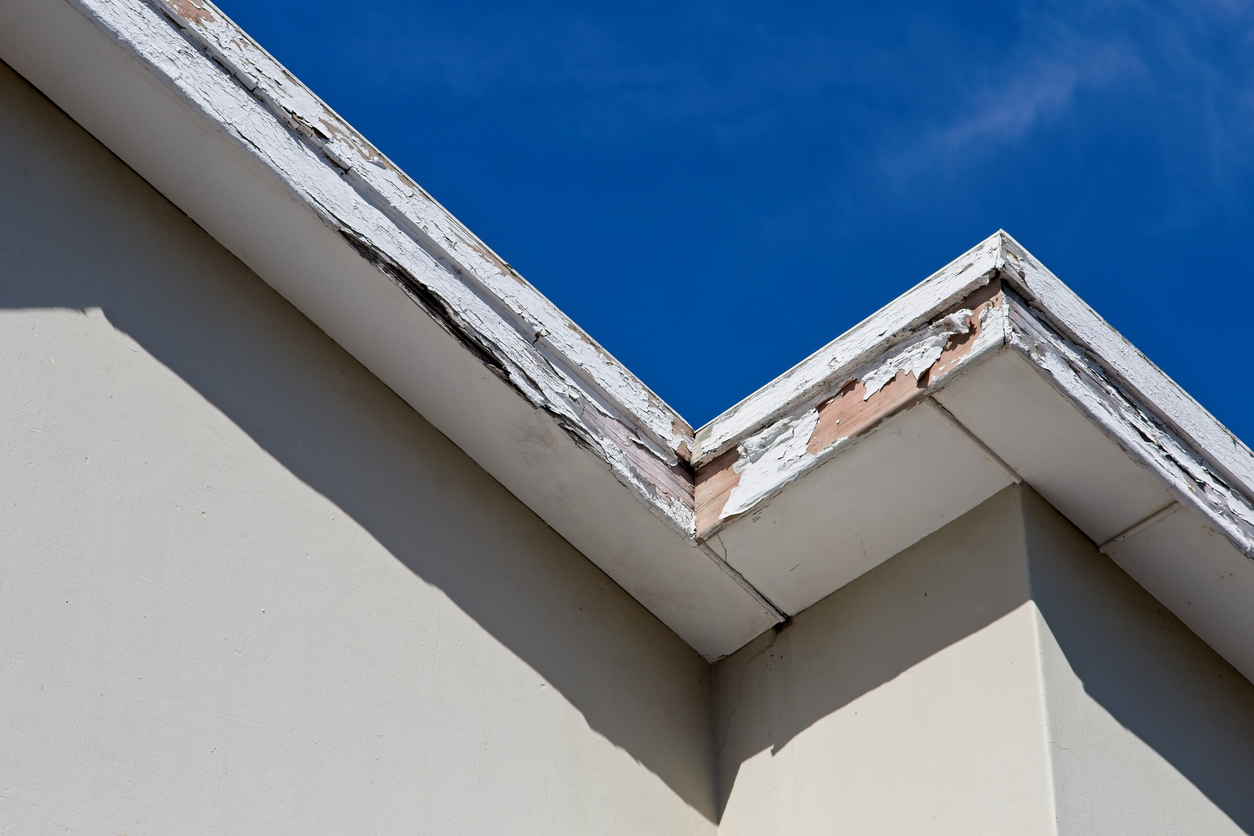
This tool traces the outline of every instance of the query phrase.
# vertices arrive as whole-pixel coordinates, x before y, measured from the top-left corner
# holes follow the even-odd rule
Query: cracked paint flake
[[[741,476],[720,514],[720,518],[731,517],[750,509],[762,499],[799,476],[814,457],[806,448],[819,419],[818,410],[810,409],[793,419],[774,425],[766,432],[745,441],[739,447],[740,457],[733,466],[733,471]]]
[[[785,413],[830,388],[840,370],[855,367],[883,353],[903,337],[932,319],[938,311],[944,311],[995,281],[1005,263],[1003,238],[1000,233],[984,241],[782,375],[746,398],[696,431],[693,464],[702,467],[735,446],[737,440],[759,430],[775,416]]]
[[[204,0],[147,0],[155,18],[141,5],[109,0],[74,0],[91,17],[104,25],[194,108],[224,125],[355,249],[405,289],[532,405],[548,414],[582,446],[594,452],[618,478],[687,537],[693,534],[692,485],[672,471],[692,442],[688,424],[350,126],[212,5]]]
[[[712,462],[699,472],[697,495],[698,537],[719,523],[754,508],[812,468],[844,442],[875,426],[883,419],[916,401],[939,379],[962,364],[980,344],[985,347],[1002,344],[1000,284],[993,283],[968,299],[971,306],[949,313],[903,341],[880,358],[864,366],[832,396],[821,399],[814,406],[774,424],[741,442],[731,453],[735,461],[729,465]],[[724,504],[718,509],[719,486],[729,483]],[[986,325],[995,314],[1000,325],[990,329]],[[717,522],[710,521],[717,507]],[[848,407],[850,397],[857,406]]]
[[[865,390],[862,400],[867,401],[902,371],[906,371],[917,381],[939,360],[944,349],[952,336],[969,333],[972,311],[965,309],[949,315],[931,325],[924,334],[895,351],[860,378]]]

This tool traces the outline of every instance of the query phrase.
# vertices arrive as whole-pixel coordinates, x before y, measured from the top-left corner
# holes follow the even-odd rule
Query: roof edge
[[[392,279],[533,406],[546,412],[581,444],[596,452],[616,475],[683,535],[691,532],[690,493],[672,471],[688,459],[692,432],[686,421],[651,390],[208,0],[146,0],[146,4],[207,60],[196,64],[164,62],[170,38],[142,5],[111,0],[71,0],[78,8],[113,35],[189,104],[259,151],[299,198],[367,260]],[[265,126],[241,113],[244,96],[261,106],[278,124]],[[340,188],[327,188],[328,174]]]
[[[1025,305],[1075,344],[1112,379],[1136,398],[1147,412],[1161,421],[1190,446],[1197,457],[1205,461],[1230,484],[1248,497],[1254,497],[1254,452],[1087,304],[1080,297],[1006,232],[999,230],[1004,278],[1023,298]]]
[[[696,430],[692,462],[697,467],[704,465],[777,418],[884,352],[911,332],[996,278],[1004,265],[1004,234],[999,231],[931,275],[799,363]]]
[[[1056,388],[1246,557],[1254,543],[1254,454],[1007,234],[999,231],[697,431],[346,123],[207,0],[13,0],[0,31],[3,57],[327,332],[707,659],[728,654],[784,616],[706,541],[766,506],[791,484],[999,351],[1017,349],[1053,379]],[[1063,370],[1084,368],[1077,384]],[[1022,334],[1041,332],[1030,350]],[[1115,548],[1143,530],[1125,532]]]

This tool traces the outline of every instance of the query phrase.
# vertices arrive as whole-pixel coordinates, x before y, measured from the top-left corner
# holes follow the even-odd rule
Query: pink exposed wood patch
[[[805,448],[811,456],[818,457],[839,441],[865,433],[890,416],[920,400],[973,349],[984,326],[981,318],[984,310],[1004,304],[1000,281],[996,279],[935,319],[964,310],[972,310],[967,322],[968,333],[951,335],[938,358],[917,380],[905,369],[867,398],[867,388],[860,379],[846,380],[837,387],[834,393],[816,406],[818,421]],[[695,482],[696,531],[698,539],[709,536],[721,523],[721,515],[731,493],[741,481],[735,466],[740,458],[740,451],[733,448],[697,470]]]

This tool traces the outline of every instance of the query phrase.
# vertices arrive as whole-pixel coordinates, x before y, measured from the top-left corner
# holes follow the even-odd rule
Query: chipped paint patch
[[[836,451],[844,443],[865,434],[887,418],[922,399],[968,359],[1004,342],[1004,314],[1000,284],[996,278],[929,324],[861,367],[832,393],[802,404],[801,408],[742,441],[736,447],[698,469],[695,490],[696,529],[698,538],[707,537],[725,522],[758,506]]]
[[[695,472],[695,529],[699,540],[703,536],[702,532],[710,531],[720,520],[722,511],[732,490],[739,481],[739,473],[734,466],[739,456],[738,450],[733,448]]]
[[[1159,475],[1179,504],[1195,510],[1247,557],[1254,557],[1254,504],[1220,475],[1175,432],[1103,370],[1083,350],[1036,315],[1025,300],[1008,293],[1010,346],[1027,356],[1061,392],[1135,460]]]
[[[939,359],[945,347],[953,336],[967,334],[970,329],[971,310],[962,310],[943,318],[929,327],[926,332],[899,348],[861,377],[860,382],[864,390],[862,398],[865,402],[901,373],[906,373],[918,381]]]
[[[211,12],[202,5],[194,0],[168,0],[170,7],[183,19],[190,23],[199,24],[213,23],[216,19]]]
[[[532,406],[550,416],[579,446],[595,454],[618,479],[678,532],[691,538],[694,528],[692,480],[681,463],[692,448],[692,430],[677,414],[389,160],[207,0],[147,0],[148,6],[107,0],[77,0],[88,14],[133,41],[130,49],[197,111],[208,115],[286,183],[296,199],[317,214],[365,259],[386,275]]]
[[[954,311],[957,304],[995,283],[1006,263],[1003,245],[1004,236],[999,233],[984,241],[818,351],[696,431],[692,459],[695,466],[703,466],[782,415],[794,412],[797,407],[837,388],[849,379],[848,370],[869,363],[924,325],[935,320],[937,311]]]
[[[896,370],[894,376],[876,391],[868,394],[864,379],[848,381],[834,396],[818,405],[820,420],[807,449],[817,457],[835,444],[868,430],[889,415],[919,400],[946,375],[956,370],[977,346],[989,329],[990,319],[997,319],[992,336],[996,341],[1001,334],[1002,302],[999,283],[994,282],[989,285],[995,295],[988,295],[985,289],[965,302],[974,305],[974,310],[963,309],[949,316],[962,318],[964,327],[957,327],[949,336],[933,363],[919,375],[913,369],[893,361],[886,362],[885,367]]]
[[[732,469],[740,477],[720,513],[720,518],[729,518],[750,509],[759,501],[795,479],[804,472],[813,455],[808,452],[807,446],[819,419],[817,410],[811,409],[792,419],[780,422],[758,436],[746,440],[738,448],[739,456]]]

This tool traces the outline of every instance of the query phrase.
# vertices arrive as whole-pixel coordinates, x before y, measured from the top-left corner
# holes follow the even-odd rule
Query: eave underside
[[[719,659],[1018,480],[1029,483],[1241,671],[1254,679],[1254,571],[1254,455],[1006,234],[997,233],[697,432],[212,5],[191,0],[18,0],[4,11],[0,55],[362,362],[700,653]]]

